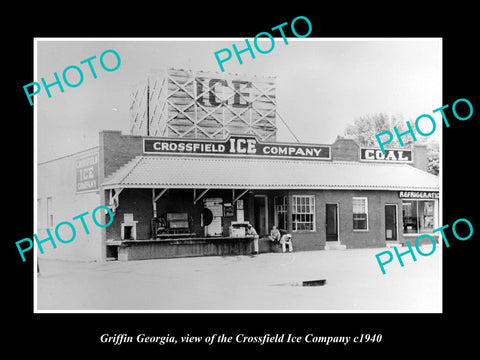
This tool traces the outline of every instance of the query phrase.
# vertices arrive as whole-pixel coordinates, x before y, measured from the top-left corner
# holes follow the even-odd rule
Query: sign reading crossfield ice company
[[[425,199],[439,199],[439,192],[432,192],[412,191],[400,191],[399,193],[399,197],[402,198]]]
[[[403,162],[413,162],[412,151],[410,150],[386,149],[384,154],[381,149],[375,148],[360,148],[360,160],[365,161],[380,161]]]
[[[94,190],[98,189],[98,158],[99,156],[97,152],[93,154],[85,157],[79,158],[75,160],[76,178],[76,192],[85,192]]]
[[[144,153],[151,154],[192,155],[227,156],[262,157],[306,159],[321,160],[330,160],[331,156],[331,150],[330,146],[310,144],[284,143],[265,143],[258,141],[256,137],[242,135],[240,136],[232,135],[225,140],[201,140],[158,138],[144,138]]]

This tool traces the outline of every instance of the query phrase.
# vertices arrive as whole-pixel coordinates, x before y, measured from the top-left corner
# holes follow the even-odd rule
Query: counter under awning
[[[171,258],[187,257],[206,256],[248,255],[252,253],[254,249],[253,242],[254,240],[252,236],[236,237],[217,237],[205,237],[152,240],[125,240],[115,244],[107,242],[107,246],[116,245],[117,249],[117,258],[121,261],[137,260]]]

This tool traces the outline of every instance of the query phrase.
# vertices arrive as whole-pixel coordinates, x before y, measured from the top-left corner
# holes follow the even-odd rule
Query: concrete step
[[[325,246],[325,250],[346,250],[346,245],[338,244],[328,244],[328,242]]]
[[[387,241],[386,246],[388,248],[398,247],[402,247],[405,246],[401,243],[388,243]]]

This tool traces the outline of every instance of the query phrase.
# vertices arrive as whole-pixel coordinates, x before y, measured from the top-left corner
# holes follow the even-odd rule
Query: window
[[[274,198],[275,224],[278,229],[287,229],[287,197],[285,196],[277,196]]]
[[[366,197],[353,197],[353,230],[368,230],[368,202]]]
[[[41,201],[44,199],[38,198],[37,201],[37,226],[38,228],[42,228],[45,227],[47,218],[45,215],[45,210],[41,207],[44,206],[44,201]]]
[[[295,231],[307,230],[311,231],[315,231],[315,202],[314,196],[292,196],[292,230]]]
[[[435,202],[430,200],[404,200],[402,204],[403,221],[404,233],[428,233],[432,231],[434,227],[434,206]]]
[[[42,208],[41,209],[42,204],[42,200],[41,198],[37,198],[37,226],[39,227],[43,227],[43,224],[42,219],[44,219],[42,215],[43,215]]]
[[[51,197],[47,197],[47,207],[46,211],[47,215],[47,227],[52,228],[53,226],[53,210],[52,199]]]

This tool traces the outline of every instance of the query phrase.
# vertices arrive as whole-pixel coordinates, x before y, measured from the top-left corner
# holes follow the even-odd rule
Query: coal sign
[[[385,153],[383,153],[381,149],[377,148],[360,148],[360,159],[363,161],[380,161],[403,162],[413,162],[412,154],[412,150],[385,149]]]

